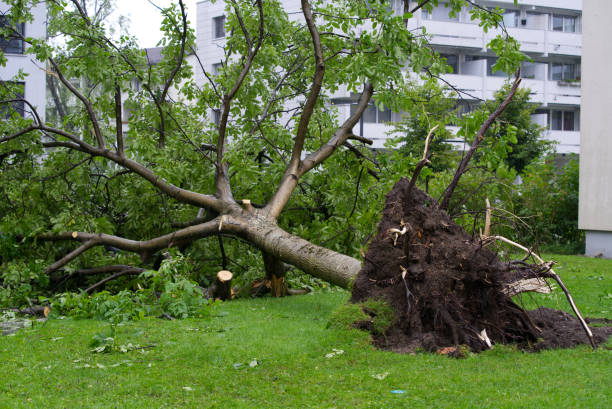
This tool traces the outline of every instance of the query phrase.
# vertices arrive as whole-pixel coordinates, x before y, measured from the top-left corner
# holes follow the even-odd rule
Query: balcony
[[[520,43],[521,51],[532,54],[549,55],[547,54],[574,56],[581,56],[581,33],[572,33],[553,31],[548,30],[551,15],[543,14],[541,19],[527,22],[527,26],[517,27],[508,27],[508,33]],[[487,44],[502,31],[498,29],[494,29],[486,33],[475,23],[469,20],[468,16],[462,16],[462,21],[445,21],[414,19],[409,22],[409,29],[416,29],[423,25],[431,36],[431,43],[436,46],[478,49],[485,51]]]
[[[581,56],[581,34],[577,33],[569,33],[553,31],[548,31],[547,33],[546,53],[551,54],[575,56]]]
[[[556,141],[555,151],[560,154],[566,154],[571,153],[580,154],[580,131],[552,131],[550,130],[543,133],[543,138],[549,140]]]
[[[579,82],[573,82],[550,80],[544,80],[545,77],[539,75],[534,78],[524,78],[521,85],[522,88],[529,88],[531,91],[531,101],[543,105],[572,106],[580,106],[581,90]],[[478,99],[493,99],[494,93],[500,89],[508,79],[506,77],[490,76],[486,75],[486,60],[469,61],[471,69],[475,72],[471,75],[446,74],[441,77],[459,90],[465,92],[464,97]]]
[[[547,81],[546,84],[547,98],[547,103],[555,105],[580,105],[581,95],[581,91],[580,82],[556,81]]]
[[[447,74],[441,75],[442,79],[453,85],[457,89],[465,93],[464,97],[468,98],[479,99],[484,99],[483,90],[483,77],[476,75],[469,75]]]
[[[547,130],[542,133],[542,137],[547,140],[555,141],[555,151],[560,154],[566,154],[571,153],[580,154],[580,131],[555,131]],[[360,134],[369,139],[373,140],[373,144],[370,148],[378,149],[385,148],[384,144],[388,138],[388,132],[393,129],[393,123],[358,123],[352,131],[356,134]],[[448,141],[455,149],[460,150],[466,149],[466,144],[459,138],[455,138]],[[532,116],[533,120],[541,126],[546,126],[547,120],[547,115],[543,114],[537,114]],[[454,126],[449,126],[446,128],[454,134],[458,131],[458,127]],[[363,125],[363,132],[361,132],[361,125]],[[349,114],[340,110],[340,113]],[[348,111],[348,105],[346,110]]]
[[[438,21],[428,20],[421,23],[432,36],[431,43],[439,46],[460,47],[478,49],[483,49],[486,45],[483,30],[477,24],[469,23],[464,23],[452,21]]]

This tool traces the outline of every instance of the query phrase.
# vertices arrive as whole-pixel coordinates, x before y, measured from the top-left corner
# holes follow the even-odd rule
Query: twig
[[[485,219],[484,238],[485,238],[490,236],[491,218],[491,207],[490,202],[488,198],[486,198],[486,210]]]
[[[422,158],[416,166],[415,170],[408,186],[406,190],[407,196],[411,191],[415,184],[422,169],[426,164],[430,163],[428,157],[428,153],[430,140],[434,132],[438,128],[439,124],[431,128],[426,138],[425,143],[424,153]]]
[[[162,313],[160,318],[164,318],[169,320],[171,321],[175,321],[173,320],[177,319],[167,313],[165,312]]]
[[[119,272],[103,279],[84,290],[85,293],[89,293],[108,282],[125,275],[132,275],[139,274],[142,272],[139,268],[138,270],[127,270]]]
[[[407,271],[403,266],[400,266],[400,267],[402,271],[401,275],[404,285],[406,291],[407,309],[406,314],[408,315],[409,314],[411,310],[411,306],[410,299],[415,297],[413,295],[409,289],[406,281],[405,278]]]

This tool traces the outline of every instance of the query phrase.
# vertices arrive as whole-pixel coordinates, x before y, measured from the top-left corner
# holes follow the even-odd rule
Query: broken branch
[[[583,318],[576,305],[570,293],[563,283],[558,274],[557,275],[551,267],[547,274],[557,282],[566,296],[571,307],[576,315],[589,339],[593,349],[597,348],[592,332]],[[531,254],[540,264],[545,264],[543,259],[535,253],[534,253],[529,249],[502,236],[490,236],[489,239],[498,240],[504,242],[522,250],[526,253]]]
[[[520,70],[517,70],[515,79],[510,91],[504,100],[494,112],[490,114],[486,121],[483,122],[469,150],[465,155],[459,165],[453,179],[444,192],[440,205],[441,209],[448,210],[451,197],[462,175],[466,172],[468,164],[479,145],[484,138],[485,134],[489,128],[497,118],[505,109],[509,105],[517,91],[520,84],[521,83]]]
[[[415,184],[421,171],[426,164],[430,163],[428,157],[428,153],[430,140],[434,132],[440,125],[437,125],[431,128],[426,138],[424,151],[422,159],[418,162],[415,168],[414,172],[407,189],[407,195],[411,191]]]

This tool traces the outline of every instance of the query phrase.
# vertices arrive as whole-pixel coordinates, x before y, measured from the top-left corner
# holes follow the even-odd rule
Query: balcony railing
[[[479,26],[473,22],[443,21],[414,19],[409,22],[409,29],[416,29],[423,25],[432,37],[431,43],[438,46],[457,47],[485,50],[489,41],[502,31],[498,30],[491,30],[486,34]],[[550,54],[576,56],[581,56],[581,34],[552,31],[548,29],[548,21],[547,18],[540,28],[533,28],[513,27],[508,29],[509,34],[520,42],[522,51],[529,53],[546,55]]]

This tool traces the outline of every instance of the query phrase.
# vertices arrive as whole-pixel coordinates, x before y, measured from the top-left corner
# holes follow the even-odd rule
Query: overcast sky
[[[155,47],[159,40],[161,39],[160,26],[162,18],[158,9],[147,0],[116,0],[117,7],[116,14],[128,17],[130,21],[130,34],[135,35],[138,39],[140,46],[144,48]],[[188,10],[188,17],[192,28],[195,29],[196,25],[196,0],[183,0]],[[161,7],[166,7],[172,3],[178,3],[178,0],[150,0],[155,4]]]

